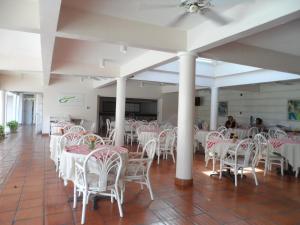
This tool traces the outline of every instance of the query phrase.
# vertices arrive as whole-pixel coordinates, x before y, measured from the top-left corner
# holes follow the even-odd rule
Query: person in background
[[[236,128],[236,122],[233,117],[234,116],[228,116],[228,120],[226,121],[225,126],[227,129],[232,128]]]
[[[257,127],[258,128],[260,132],[264,130],[264,128],[265,128],[263,124],[263,120],[260,118],[256,118],[255,127]]]

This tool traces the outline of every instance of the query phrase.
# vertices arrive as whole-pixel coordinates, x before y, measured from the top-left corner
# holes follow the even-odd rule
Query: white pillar
[[[217,128],[218,112],[218,87],[211,87],[211,103],[210,120],[210,130],[216,130]]]
[[[0,124],[4,126],[5,128],[5,121],[6,105],[6,91],[2,90],[0,92]]]
[[[126,92],[126,78],[122,77],[121,77],[117,79],[116,102],[116,106],[115,123],[115,127],[116,131],[115,135],[115,144],[116,146],[120,146],[124,145],[124,141],[125,127],[124,129],[125,121],[125,112]]]
[[[175,184],[182,186],[187,186],[192,185],[192,174],[193,152],[193,147],[194,139],[193,128],[195,108],[195,67],[196,59],[197,55],[193,53],[189,52],[182,52],[178,54],[179,58],[180,71],[179,74],[179,89],[178,112],[178,129],[177,152],[176,175]]]

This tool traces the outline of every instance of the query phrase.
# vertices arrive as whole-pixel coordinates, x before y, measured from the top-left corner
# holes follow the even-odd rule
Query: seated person
[[[232,128],[236,128],[236,122],[232,116],[228,116],[228,120],[226,121],[225,126],[227,129]]]
[[[256,118],[255,127],[257,127],[258,128],[260,132],[264,130],[263,120],[260,118]]]

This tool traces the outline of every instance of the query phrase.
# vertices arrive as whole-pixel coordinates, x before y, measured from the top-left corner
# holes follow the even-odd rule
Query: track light
[[[120,52],[124,54],[128,53],[127,52],[128,47],[125,45],[121,45],[120,48]]]

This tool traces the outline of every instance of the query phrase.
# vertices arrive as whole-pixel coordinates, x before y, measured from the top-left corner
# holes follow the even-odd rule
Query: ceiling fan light
[[[199,9],[199,8],[196,4],[192,4],[191,6],[190,4],[189,11],[191,13],[196,13]]]

